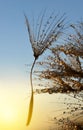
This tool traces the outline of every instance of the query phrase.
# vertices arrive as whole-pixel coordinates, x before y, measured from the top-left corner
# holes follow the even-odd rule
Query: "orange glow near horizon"
[[[30,125],[27,128],[26,124],[28,113],[30,95],[29,91],[26,86],[26,83],[24,87],[23,84],[13,84],[12,86],[4,82],[5,83],[0,84],[0,130],[28,130],[41,130],[43,129],[48,130],[50,124],[48,122],[50,113],[52,117],[52,111],[59,106],[56,107],[54,104],[50,104],[51,101],[55,101],[55,97],[54,95],[44,94],[40,94],[34,95],[34,104],[33,113]],[[27,93],[28,91],[28,95]],[[28,87],[29,89],[29,86]]]
[[[16,113],[18,113],[10,106],[4,106],[4,107],[1,111],[1,115],[0,113],[2,121],[3,122],[7,124],[9,124],[15,122],[15,121],[17,117]]]

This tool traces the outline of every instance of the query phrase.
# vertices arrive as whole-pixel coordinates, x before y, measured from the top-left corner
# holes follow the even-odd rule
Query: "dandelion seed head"
[[[56,42],[57,38],[60,37],[60,34],[64,28],[63,27],[64,18],[63,17],[56,19],[57,18],[54,14],[54,17],[52,12],[52,15],[47,18],[48,19],[44,21],[45,17],[44,14],[41,16],[40,17],[39,23],[37,23],[36,27],[37,25],[37,27],[34,33],[31,29],[31,26],[30,26],[28,18],[25,16],[26,22],[27,27],[29,36],[30,42],[31,43],[35,59],[36,58],[38,58],[48,47],[52,45],[53,42]]]

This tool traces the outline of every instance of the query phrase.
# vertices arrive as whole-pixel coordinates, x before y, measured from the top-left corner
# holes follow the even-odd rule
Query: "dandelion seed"
[[[45,24],[43,24],[44,20],[44,14],[43,14],[40,20],[40,23],[37,24],[38,28],[38,30],[34,30],[38,33],[35,35],[35,33],[31,30],[31,26],[30,26],[28,18],[27,19],[26,15],[24,15],[25,17],[27,28],[29,36],[30,41],[34,55],[34,59],[35,58],[31,68],[30,76],[31,86],[31,96],[29,110],[28,121],[27,119],[27,124],[28,126],[31,120],[33,109],[33,99],[34,101],[33,97],[34,99],[33,95],[33,91],[32,76],[32,72],[36,61],[40,55],[42,55],[47,48],[52,45],[52,43],[56,41],[57,39],[58,38],[59,38],[62,33],[63,28],[64,30],[64,23],[63,25],[64,20],[63,17],[62,17],[57,20],[56,21],[56,16],[52,17],[54,16],[50,16]],[[60,23],[60,27],[59,25]]]

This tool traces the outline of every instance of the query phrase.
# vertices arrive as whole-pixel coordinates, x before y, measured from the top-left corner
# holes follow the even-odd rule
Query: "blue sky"
[[[3,88],[3,90],[8,89],[11,94],[13,90],[14,91],[13,93],[16,98],[16,92],[19,97],[20,103],[21,104],[22,97],[22,92],[26,94],[26,95],[23,95],[24,96],[23,99],[27,96],[26,88],[28,87],[28,76],[30,74],[25,72],[28,71],[28,68],[24,65],[27,64],[31,64],[33,60],[33,54],[30,43],[28,37],[28,35],[25,23],[24,12],[26,13],[27,17],[31,19],[33,16],[33,14],[35,18],[42,10],[46,8],[48,11],[49,12],[55,10],[55,14],[59,13],[61,14],[66,13],[67,18],[67,22],[68,21],[73,23],[78,21],[83,20],[83,0],[0,0],[0,92]],[[14,87],[15,88],[15,92],[13,89],[9,89],[10,86],[10,88]],[[8,93],[6,92],[5,92],[6,94]],[[24,107],[23,111],[25,109]],[[25,130],[24,127],[23,130]],[[9,91],[8,94],[9,96]],[[21,86],[21,90],[20,88]],[[1,101],[0,103],[1,105]]]
[[[17,73],[16,75],[22,75],[22,73],[25,73],[25,64],[32,61],[33,60],[31,47],[29,43],[27,32],[26,28],[25,21],[23,13],[24,12],[26,13],[27,17],[37,16],[41,11],[42,10],[46,8],[46,9],[51,11],[55,9],[55,13],[60,12],[61,14],[65,12],[69,21],[74,22],[76,22],[82,19],[83,5],[83,1],[81,0],[59,0],[20,0],[12,0],[14,1],[8,0],[0,0],[0,79],[3,75],[7,77],[6,78],[11,75],[14,76],[13,71]]]

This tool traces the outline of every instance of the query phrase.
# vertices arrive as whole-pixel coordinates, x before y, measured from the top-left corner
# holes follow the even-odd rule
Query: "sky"
[[[66,12],[67,20],[73,23],[74,23],[78,21],[83,20],[83,0],[31,0],[0,0],[0,129],[5,130],[34,130],[34,128],[37,130],[48,129],[48,125],[43,122],[44,118],[46,121],[46,115],[44,114],[47,109],[47,114],[53,108],[49,107],[47,101],[55,99],[54,98],[54,96],[44,95],[36,95],[35,98],[35,104],[33,118],[31,124],[27,129],[26,124],[26,123],[28,104],[30,95],[29,91],[28,91],[30,87],[29,78],[29,73],[30,69],[25,65],[27,64],[31,64],[34,58],[27,31],[25,23],[24,13],[26,14],[28,18],[36,17],[42,10],[47,9],[49,13],[50,12],[54,10],[56,15],[58,13],[62,14]],[[39,115],[38,112],[43,114]],[[45,99],[43,102],[41,101]]]

